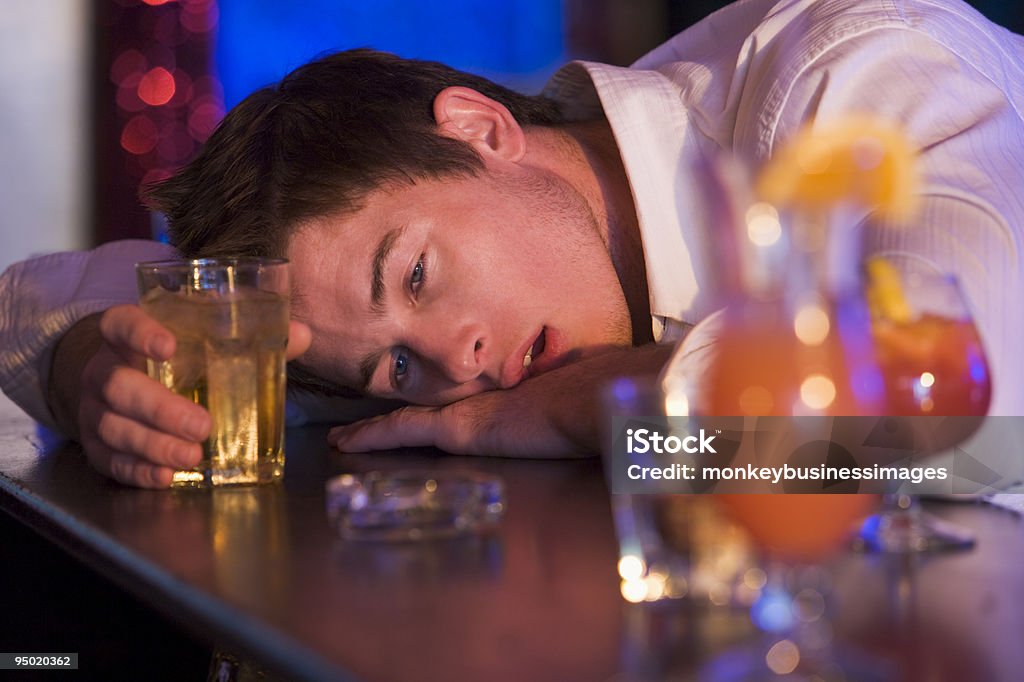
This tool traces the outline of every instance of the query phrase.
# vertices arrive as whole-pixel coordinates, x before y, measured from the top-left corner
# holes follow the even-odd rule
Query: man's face
[[[619,281],[590,207],[568,183],[544,171],[516,167],[475,177],[425,181],[373,192],[357,214],[311,221],[293,236],[289,250],[293,276],[294,316],[310,325],[314,342],[300,361],[320,377],[376,395],[419,404],[446,404],[481,391],[512,387],[522,380],[613,345],[631,344],[629,315]]]

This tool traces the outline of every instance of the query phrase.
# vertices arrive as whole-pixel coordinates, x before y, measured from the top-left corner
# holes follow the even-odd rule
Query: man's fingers
[[[113,412],[158,430],[186,440],[201,441],[208,437],[212,426],[212,421],[207,410],[184,397],[176,394],[141,371],[122,365],[111,367],[109,374],[101,384],[100,395]]]
[[[494,455],[536,457],[546,457],[582,454],[572,441],[542,412],[537,411],[534,392],[525,394],[531,400],[523,401],[516,392],[523,389],[484,392],[442,407],[406,407],[385,415],[330,430],[328,442],[342,452],[360,452],[407,447],[433,446],[453,454]]]
[[[123,452],[160,465],[182,468],[193,466],[200,460],[202,447],[200,443],[165,433],[112,411],[101,404],[86,400],[82,403],[81,418],[89,426],[83,429],[83,443],[88,453],[102,451]]]
[[[108,309],[100,318],[100,332],[105,341],[126,360],[132,361],[133,353],[159,360],[167,360],[174,354],[175,340],[173,334],[147,314],[140,307],[133,305],[120,305]]]
[[[173,476],[173,469],[157,465],[124,453],[113,453],[111,460],[111,474],[113,478],[124,483],[146,488],[166,488],[170,486]]]
[[[309,347],[311,343],[312,337],[310,328],[304,323],[293,320],[289,322],[289,329],[288,344],[286,352],[286,359],[290,361],[304,353]]]
[[[344,426],[332,428],[328,435],[328,441],[331,445],[344,452],[362,452],[409,447],[431,446],[439,443],[439,429],[442,425],[438,408],[406,407],[390,413]]]
[[[151,463],[178,468],[188,468],[197,465],[203,452],[200,443],[180,439],[168,434],[149,428],[108,410],[101,417],[96,427],[96,435],[109,447],[138,457]]]
[[[102,449],[92,451],[88,456],[93,467],[103,475],[125,484],[143,488],[160,489],[169,487],[173,477],[173,469],[151,463],[129,454]]]
[[[102,473],[125,484],[149,488],[166,488],[171,484],[174,470],[196,466],[202,456],[201,442],[207,438],[212,427],[212,421],[207,411],[186,398],[174,393],[144,372],[139,365],[144,357],[167,361],[175,351],[175,340],[171,333],[137,306],[123,305],[110,308],[99,318],[99,334],[103,342],[82,369],[77,413],[81,443],[92,466]]]

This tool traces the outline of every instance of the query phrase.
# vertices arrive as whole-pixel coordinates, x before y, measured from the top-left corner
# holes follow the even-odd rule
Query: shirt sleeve
[[[76,322],[89,315],[118,304],[138,302],[134,267],[135,262],[176,257],[177,253],[172,247],[156,242],[140,240],[123,240],[109,243],[89,251],[55,253],[16,263],[0,274],[0,389],[33,418],[51,428],[56,426],[46,402],[46,392],[54,348],[59,340]]]
[[[871,114],[900,123],[920,153],[918,164],[921,177],[918,211],[909,225],[890,224],[868,215],[860,224],[864,254],[889,253],[912,255],[959,279],[972,309],[988,358],[994,387],[990,415],[1024,415],[1024,356],[1014,348],[1024,336],[1024,277],[1021,260],[1024,255],[1024,206],[1019,195],[1024,183],[1024,122],[1021,115],[1023,102],[1014,101],[1012,83],[1002,81],[1022,62],[1001,63],[998,55],[984,61],[980,56],[989,45],[974,41],[968,31],[958,50],[920,30],[888,27],[852,36],[816,54],[792,83],[778,117],[767,125],[762,139],[774,147],[808,120],[823,121],[853,112]]]

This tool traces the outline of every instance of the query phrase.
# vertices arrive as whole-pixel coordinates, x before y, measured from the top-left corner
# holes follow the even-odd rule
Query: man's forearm
[[[87,316],[75,324],[60,340],[55,349],[47,389],[47,402],[60,430],[73,439],[79,438],[78,411],[81,393],[82,373],[87,362],[97,351],[101,343],[99,327],[100,313]]]
[[[454,433],[462,433],[467,443],[464,447],[456,437],[454,450],[442,441],[441,447],[457,452],[524,457],[544,457],[595,454],[600,451],[604,416],[602,393],[606,386],[616,378],[625,376],[648,377],[653,381],[671,356],[674,345],[651,345],[614,350],[584,359],[529,379],[512,389],[492,391],[472,396],[448,407],[456,415]]]
[[[601,392],[617,377],[649,377],[653,382],[671,356],[674,349],[672,344],[649,344],[641,347],[614,351],[578,362],[550,373],[553,389],[557,397],[553,402],[549,403],[554,426],[582,451],[594,453],[600,450],[605,417]]]

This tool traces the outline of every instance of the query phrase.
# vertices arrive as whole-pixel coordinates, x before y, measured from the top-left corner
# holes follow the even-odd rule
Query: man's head
[[[186,255],[284,255],[293,261],[294,315],[313,329],[313,344],[296,373],[307,379],[418,403],[442,404],[487,389],[511,386],[532,373],[550,369],[593,348],[631,342],[629,315],[608,249],[606,217],[595,211],[601,192],[580,149],[568,142],[557,106],[546,99],[519,95],[487,81],[440,65],[360,50],[331,56],[299,68],[275,87],[259,90],[230,112],[194,162],[150,193],[151,203],[169,215],[172,241]]]
[[[195,159],[172,178],[147,190],[147,203],[168,216],[171,242],[186,256],[284,255],[288,237],[296,225],[316,216],[355,212],[372,189],[393,182],[474,174],[481,169],[480,159],[469,146],[451,137],[438,135],[433,106],[436,95],[449,86],[467,86],[503,104],[522,125],[555,125],[562,121],[557,104],[544,98],[521,95],[484,79],[434,62],[401,59],[393,55],[362,49],[329,55],[295,69],[279,83],[256,91],[229,112]]]

